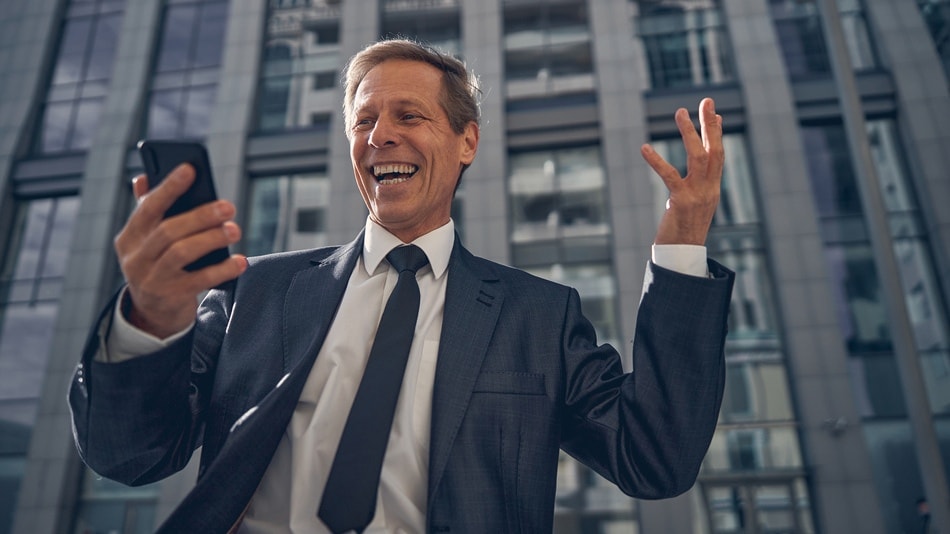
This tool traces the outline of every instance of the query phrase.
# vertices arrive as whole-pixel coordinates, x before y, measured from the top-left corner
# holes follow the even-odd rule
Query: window
[[[84,534],[94,532],[136,534],[154,533],[157,503],[159,495],[159,483],[131,488],[99,476],[87,469],[84,474],[79,506],[75,522],[75,534]]]
[[[207,134],[216,97],[218,71],[221,61],[228,7],[227,0],[183,0],[172,3],[166,8],[149,98],[146,136],[150,138],[176,139],[181,138],[202,138]]]
[[[310,116],[336,111],[337,104],[334,89],[337,84],[341,62],[339,51],[339,8],[319,2],[284,2],[279,5],[272,1],[266,28],[265,45],[257,105],[257,131],[272,132],[311,128]]]
[[[921,13],[932,36],[939,56],[943,64],[946,75],[950,78],[950,0],[917,0]]]
[[[587,8],[584,2],[542,2],[534,4],[510,4],[504,6],[505,67],[508,79],[534,79],[543,80],[554,77],[589,74],[593,71]]]
[[[814,76],[827,76],[832,71],[818,8],[814,0],[770,0],[772,16],[790,77],[795,78]],[[857,70],[874,69],[877,65],[875,53],[871,46],[867,31],[867,24],[859,0],[839,0],[837,4],[839,9],[841,24],[853,69]]]
[[[661,89],[702,86],[732,81],[735,76],[729,40],[722,18],[719,2],[710,2],[706,0],[681,0],[659,4],[651,2],[639,2],[640,12],[637,21],[637,33],[643,42],[649,68],[652,89]]]
[[[0,264],[0,437],[0,530],[6,529],[12,518],[32,429],[34,425],[64,278],[66,272],[69,247],[79,204],[78,196],[18,201],[8,246]]]
[[[42,113],[42,117],[34,145],[34,153],[45,154],[86,150],[90,147],[97,127],[111,76],[119,29],[123,16],[123,2],[104,0],[94,0],[85,3],[75,2],[69,6],[61,34],[58,53]]]
[[[400,37],[413,39],[429,45],[443,52],[459,56],[461,52],[461,34],[459,14],[458,9],[444,10],[437,10],[433,9],[422,13],[418,10],[388,10],[383,12],[382,16],[380,36],[385,38]]]
[[[325,214],[329,201],[330,181],[325,173],[307,173],[260,177],[253,178],[251,183],[249,217],[247,226],[246,251],[248,255],[253,255],[323,246],[327,244]]]
[[[852,353],[887,351],[891,349],[889,325],[869,238],[863,218],[863,209],[843,127],[839,124],[802,127],[803,144],[810,155],[808,163],[813,190],[822,220],[827,259],[833,279],[838,282],[836,296],[839,320],[846,330],[845,335]],[[916,197],[906,169],[905,159],[893,119],[867,121],[867,135],[891,229],[894,251],[900,273],[910,320],[918,349],[939,354],[950,346],[946,310],[937,281],[924,225],[920,222]]]

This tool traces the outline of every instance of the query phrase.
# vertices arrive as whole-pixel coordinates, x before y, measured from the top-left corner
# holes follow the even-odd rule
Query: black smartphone
[[[217,196],[215,191],[209,157],[204,146],[197,142],[154,140],[141,140],[137,145],[148,181],[150,189],[155,188],[174,168],[183,163],[189,163],[195,168],[196,178],[192,185],[165,213],[165,218],[183,213],[203,204],[216,200]],[[228,248],[224,247],[212,251],[184,268],[188,271],[195,271],[205,267],[219,263],[230,256]]]

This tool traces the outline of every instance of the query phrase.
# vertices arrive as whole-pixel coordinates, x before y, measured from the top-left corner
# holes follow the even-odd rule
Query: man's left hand
[[[722,117],[716,113],[713,100],[705,97],[700,104],[699,110],[701,133],[697,133],[686,108],[679,108],[675,114],[675,120],[682,137],[687,156],[687,175],[683,178],[674,166],[667,162],[647,144],[641,147],[642,156],[661,178],[670,192],[667,207],[660,221],[654,244],[681,244],[704,245],[720,196],[720,187],[724,158],[722,139]]]

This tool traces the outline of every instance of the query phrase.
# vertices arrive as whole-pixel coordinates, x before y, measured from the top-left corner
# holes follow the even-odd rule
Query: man
[[[558,450],[562,448],[635,497],[660,498],[677,495],[692,486],[715,427],[723,386],[723,347],[733,274],[705,258],[704,241],[717,203],[722,166],[721,121],[709,99],[701,104],[702,137],[696,133],[685,109],[675,115],[688,152],[689,172],[685,178],[646,146],[642,154],[666,182],[671,196],[656,237],[655,255],[673,256],[670,266],[693,276],[650,264],[633,347],[635,373],[624,374],[615,349],[597,345],[592,325],[582,316],[577,291],[471,255],[457,240],[449,211],[461,173],[474,161],[479,139],[477,85],[460,61],[406,41],[387,41],[365,48],[347,65],[344,110],[355,180],[370,213],[364,231],[349,245],[246,259],[240,255],[193,273],[181,268],[206,252],[240,239],[233,205],[222,200],[165,221],[161,215],[194,179],[189,167],[178,168],[152,192],[141,176],[133,181],[139,205],[114,243],[128,284],[92,333],[70,392],[77,445],[85,461],[100,474],[132,485],[156,481],[184,467],[196,447],[203,445],[197,485],[161,528],[166,532],[363,532],[544,532],[552,529]],[[353,423],[365,389],[373,403],[378,386],[367,386],[380,340],[388,315],[388,293],[402,293],[404,272],[390,268],[397,250],[410,243],[424,252],[423,266],[405,278],[419,293],[405,369],[396,373],[398,398],[391,423]],[[385,453],[365,484],[352,484],[348,469],[365,466],[361,438],[383,426]],[[336,528],[333,515],[368,505],[362,523]],[[214,287],[198,309],[197,294]],[[370,492],[368,504],[352,495]],[[381,400],[367,412],[385,411]]]

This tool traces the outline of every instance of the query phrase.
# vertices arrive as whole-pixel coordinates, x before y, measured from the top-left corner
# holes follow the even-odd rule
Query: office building
[[[111,241],[132,208],[130,178],[142,169],[134,145],[140,137],[202,139],[210,151],[219,195],[236,202],[245,238],[235,249],[248,255],[346,242],[363,226],[366,212],[353,181],[341,119],[339,71],[346,59],[367,43],[384,36],[411,36],[462,57],[481,76],[483,118],[479,156],[462,181],[452,213],[463,239],[473,252],[575,286],[602,340],[628,351],[650,246],[667,194],[637,152],[647,142],[685,171],[685,158],[672,117],[678,106],[695,110],[702,96],[714,97],[725,122],[726,163],[721,203],[708,242],[708,253],[737,272],[727,347],[727,384],[719,425],[696,486],[678,499],[651,502],[632,500],[565,455],[559,470],[555,525],[558,532],[871,533],[920,531],[917,498],[946,496],[950,462],[950,181],[950,91],[950,0],[423,0],[6,0],[0,14],[0,533],[150,532],[184,494],[196,474],[193,466],[163,483],[128,489],[85,470],[72,443],[65,393],[91,323],[121,282]]]

